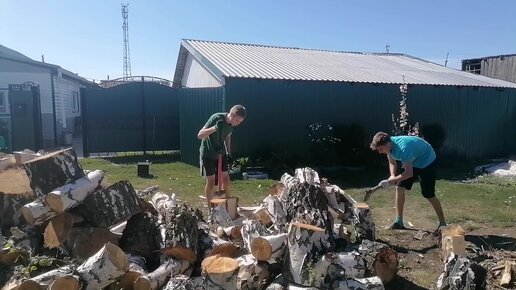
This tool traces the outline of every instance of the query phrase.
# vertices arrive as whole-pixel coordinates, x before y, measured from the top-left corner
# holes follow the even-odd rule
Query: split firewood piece
[[[205,278],[205,285],[206,289],[215,289],[236,290],[236,284],[239,268],[238,261],[232,258],[224,257],[218,255],[214,255],[204,259],[201,265],[202,270],[202,274]]]
[[[219,226],[217,229],[217,235],[220,237],[226,236],[231,238],[232,239],[241,239],[242,237],[241,231],[242,225],[234,225],[232,226],[225,227]]]
[[[231,242],[227,242],[219,244],[218,244],[214,246],[212,250],[207,254],[207,256],[211,256],[218,255],[222,257],[236,258],[239,254],[239,248],[234,244]]]
[[[163,289],[164,290],[204,290],[206,289],[204,285],[204,280],[202,276],[192,277],[190,277],[186,275],[178,275],[176,276],[171,278]]]
[[[138,278],[136,280],[134,284],[134,289],[143,290],[155,290],[161,288],[167,281],[170,276],[175,276],[182,273],[187,270],[189,266],[188,262],[184,260],[180,261],[173,259],[168,259],[160,266],[154,271]]]
[[[266,262],[261,262],[256,260],[254,256],[248,254],[240,257],[237,260],[239,264],[239,270],[237,278],[236,287],[238,289],[254,289],[259,290],[264,289],[265,286],[270,279],[271,273],[270,264]]]
[[[59,247],[67,238],[73,226],[74,220],[73,216],[68,213],[64,212],[51,219],[45,228],[44,237],[45,246],[50,249]]]
[[[274,196],[268,195],[264,200],[266,207],[266,211],[268,216],[259,219],[267,226],[270,226],[270,224],[274,224],[276,228],[282,229],[285,225],[287,221],[286,219],[287,215],[280,200],[279,196]],[[271,220],[269,225],[268,219]]]
[[[129,263],[128,270],[120,279],[114,289],[121,290],[132,290],[136,288],[134,288],[135,282],[138,278],[146,274],[146,262],[144,257],[130,254],[127,254],[127,258]]]
[[[302,183],[316,184],[320,184],[320,179],[318,174],[316,171],[309,167],[304,167],[306,168],[297,168],[295,171],[295,175],[298,180]]]
[[[187,260],[190,264],[194,264],[197,259],[197,254],[199,251],[199,220],[201,219],[202,213],[197,209],[193,208],[184,203],[183,205],[175,207],[171,209],[171,215],[172,219],[170,223],[165,224],[165,237],[162,248],[165,255],[181,260]]]
[[[359,252],[366,261],[366,276],[378,276],[381,280],[385,285],[396,277],[399,263],[398,256],[397,252],[395,251],[387,245],[382,243],[365,240],[359,245]]]
[[[124,180],[113,184],[101,190],[88,195],[80,205],[74,208],[74,212],[79,213],[83,218],[94,226],[108,228],[124,221],[140,211],[136,194],[131,184],[128,181]]]
[[[105,174],[100,170],[96,170],[88,173],[86,176],[76,180],[73,182],[52,190],[46,197],[46,202],[53,211],[60,213],[76,206],[84,200],[88,194],[93,192],[100,187]]]
[[[39,225],[56,216],[58,214],[50,208],[43,200],[42,198],[39,198],[27,204],[26,204],[21,208],[21,212],[26,222],[31,225]]]
[[[333,281],[342,280],[348,278],[365,278],[365,260],[361,257],[359,253],[355,251],[343,252],[337,253],[331,252],[324,255],[314,264],[312,277],[313,279],[312,286],[319,287],[325,286],[326,289],[331,285],[325,285],[324,281]]]
[[[266,208],[262,208],[262,207],[253,212],[253,217],[254,217],[260,221],[263,224],[268,227],[272,225],[273,224],[273,220],[271,215]]]
[[[283,263],[285,258],[285,254],[287,247],[287,243],[286,243],[288,236],[286,233],[283,233],[275,235],[263,236],[261,237],[266,240],[271,246],[271,255],[268,260],[268,261],[273,263],[275,262],[279,263]]]
[[[62,150],[43,155],[23,164],[25,170],[29,179],[31,188],[33,189],[38,196],[44,196],[56,188],[58,188],[68,183],[84,177],[84,172],[79,162],[76,154],[72,148]]]
[[[225,208],[230,218],[230,220],[234,220],[238,218],[238,197],[230,197],[226,198],[215,198],[210,201],[211,206],[214,207],[221,207]]]
[[[224,206],[220,205],[217,205],[211,208],[211,214],[212,222],[219,225],[224,227],[232,225],[232,220],[229,214]]]
[[[289,175],[288,173],[284,173],[281,177],[280,180],[286,190],[288,190],[295,185],[299,184],[300,182],[300,181],[297,177]]]
[[[448,289],[476,289],[483,286],[485,281],[485,273],[482,273],[485,269],[469,260],[468,258],[460,257],[456,254],[452,253],[445,264],[443,273],[439,277],[437,283],[437,289],[441,290]]]
[[[254,238],[271,235],[271,232],[260,222],[256,220],[245,220],[243,223],[241,230],[242,237],[244,244],[244,245],[247,249],[251,249],[251,243]]]
[[[125,252],[144,257],[147,261],[148,265],[159,265],[159,252],[162,243],[160,229],[158,223],[158,218],[150,213],[145,212],[133,215],[127,222],[127,224],[122,234],[119,244],[120,248]]]
[[[466,256],[465,232],[463,228],[459,225],[448,225],[440,229],[441,240],[440,241],[441,253],[441,257],[443,261],[447,261],[449,256],[453,253],[458,254],[461,258]]]
[[[141,190],[139,190],[136,192],[137,196],[143,199],[145,199],[149,196],[153,195],[155,193],[159,190],[159,186],[158,185],[154,185]]]
[[[77,272],[82,280],[86,282],[86,290],[100,289],[108,285],[122,276],[128,270],[129,264],[126,254],[118,247],[111,243],[106,243],[103,248],[77,268]]]
[[[357,242],[364,240],[371,240],[371,241],[375,240],[375,224],[373,220],[372,214],[368,204],[364,203],[355,203],[353,209],[353,218],[351,219],[351,223],[354,233],[355,238]]]
[[[285,260],[286,265],[285,269],[291,276],[292,281],[298,284],[309,286],[311,285],[310,277],[309,273],[313,267],[316,260],[327,252],[331,245],[329,241],[329,234],[323,229],[312,225],[297,223],[293,223],[289,226],[288,235],[288,250],[289,255]]]
[[[505,265],[504,269],[500,282],[500,286],[504,287],[508,287],[511,283],[513,274],[514,275],[516,275],[516,262],[505,261]],[[514,274],[511,273],[514,272]]]
[[[346,290],[353,289],[360,290],[358,289],[377,290],[383,290],[385,289],[384,285],[379,277],[371,277],[367,278],[349,278],[345,280],[341,281],[337,281],[333,283],[333,286],[329,289],[342,290]]]
[[[42,289],[65,290],[79,290],[80,286],[79,277],[73,274],[74,269],[70,266],[64,266],[31,278],[22,282],[18,290],[37,290]]]
[[[176,207],[177,203],[175,198],[175,194],[170,195],[166,193],[160,192],[156,192],[158,193],[153,194],[151,198],[151,203],[157,211],[159,215],[159,222],[169,223],[172,219],[171,210]]]
[[[66,249],[70,252],[72,256],[76,258],[80,261],[84,261],[96,253],[103,248],[106,243],[118,244],[118,237],[107,229],[103,228],[72,228],[67,238],[64,243]]]
[[[21,210],[24,205],[31,202],[35,200],[35,195],[33,192],[29,192],[17,194],[7,194],[0,191],[0,218],[2,227],[7,228],[20,225],[23,221],[22,214]]]

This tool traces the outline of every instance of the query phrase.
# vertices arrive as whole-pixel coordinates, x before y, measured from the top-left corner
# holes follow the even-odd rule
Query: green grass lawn
[[[465,225],[470,230],[486,227],[506,228],[516,225],[516,181],[491,177],[471,179],[467,182],[452,181],[440,179],[437,183],[437,194],[441,201],[448,221]],[[153,161],[150,167],[151,178],[141,178],[137,176],[137,161],[142,159],[141,155],[133,157],[113,158],[109,160],[97,158],[87,158],[81,159],[81,163],[85,169],[93,170],[98,169],[104,170],[110,183],[125,179],[129,180],[135,189],[142,189],[157,184],[162,192],[176,193],[177,197],[194,205],[201,204],[198,196],[203,195],[204,179],[200,177],[198,168],[176,161],[178,158],[168,158],[166,162],[158,159]],[[407,192],[407,196],[405,212],[406,220],[424,227],[432,227],[435,223],[435,216],[430,206],[420,193],[419,185],[415,184],[411,192]],[[358,200],[362,199],[363,184],[371,185],[377,182],[382,173],[375,172],[349,173],[342,172],[337,174],[333,172],[329,181],[338,185]],[[232,193],[240,198],[240,205],[252,205],[267,196],[269,187],[278,181],[270,180],[232,180]],[[375,193],[371,199],[370,204],[377,219],[377,223],[388,223],[394,213],[394,195],[393,190],[382,190]],[[362,181],[358,186],[351,179]]]

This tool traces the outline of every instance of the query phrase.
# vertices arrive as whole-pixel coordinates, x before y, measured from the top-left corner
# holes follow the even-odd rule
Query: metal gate
[[[148,82],[142,77],[140,82],[125,82],[109,88],[83,89],[82,93],[83,143],[84,156],[89,156],[90,153],[111,152],[170,150],[179,150],[180,140],[179,115],[179,89],[154,82]]]
[[[11,109],[12,137],[12,151],[17,151],[25,149],[30,149],[36,151],[40,150],[42,147],[42,140],[40,102],[39,86],[32,82],[28,82],[18,85],[9,85],[9,101]]]

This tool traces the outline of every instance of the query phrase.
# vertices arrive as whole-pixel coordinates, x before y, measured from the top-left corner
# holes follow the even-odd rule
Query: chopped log
[[[289,175],[288,173],[285,173],[281,176],[280,181],[283,185],[285,190],[287,191],[288,190],[295,185],[299,184],[300,182],[300,181],[297,177]]]
[[[22,216],[21,208],[26,204],[31,202],[35,199],[35,195],[33,192],[29,192],[18,194],[7,194],[0,191],[0,229],[21,225],[23,221]]]
[[[318,173],[316,171],[309,167],[304,167],[306,168],[297,168],[295,171],[295,175],[298,180],[299,178],[300,183],[319,184],[321,183],[320,180]]]
[[[290,281],[307,286],[311,285],[310,273],[313,266],[320,256],[325,254],[331,246],[328,235],[325,230],[312,225],[297,223],[293,223],[289,226],[288,237],[288,243],[289,255],[285,260],[285,270],[289,272],[284,274],[290,275]]]
[[[129,263],[128,270],[120,279],[115,287],[116,290],[133,290],[135,282],[139,277],[145,275],[147,270],[145,258],[131,254],[127,254],[127,258]]]
[[[272,251],[272,247],[270,243],[267,240],[262,237],[255,237],[251,242],[250,246],[250,250],[251,254],[255,257],[257,261],[266,261],[271,257]]]
[[[345,252],[337,253],[331,252],[324,255],[315,264],[313,268],[312,279],[312,286],[319,287],[323,286],[326,288],[331,287],[325,283],[329,282],[341,280],[348,278],[365,278],[365,261],[357,251],[353,251],[351,252]]]
[[[73,267],[69,266],[64,266],[31,278],[21,283],[19,290],[31,290],[44,289],[67,290],[76,290],[80,289],[80,285],[78,276],[73,275]]]
[[[84,261],[96,253],[103,248],[106,243],[118,244],[118,237],[107,229],[103,228],[72,228],[64,244],[66,249],[70,252],[71,256],[75,257],[80,261]]]
[[[264,201],[266,204],[266,208],[269,218],[276,228],[283,229],[287,222],[287,215],[279,198],[279,196],[269,196],[264,199]],[[267,226],[269,226],[268,221],[265,216],[265,218],[258,218]]]
[[[289,281],[284,274],[280,274],[264,289],[267,290],[283,290],[287,289],[288,285],[289,285]]]
[[[366,261],[366,276],[378,276],[385,285],[396,277],[399,263],[397,252],[385,244],[367,240],[363,240],[359,247],[359,252]]]
[[[511,283],[513,274],[511,273],[514,272],[515,272],[516,275],[515,268],[516,270],[516,262],[505,261],[504,271],[500,280],[500,286],[505,287],[509,287]]]
[[[159,264],[159,251],[161,248],[161,236],[157,218],[148,212],[146,213],[139,213],[134,215],[128,220],[119,243],[120,248],[125,252],[139,256],[141,256],[147,260],[149,267],[155,266],[156,268]]]
[[[368,278],[349,278],[343,281],[339,281],[334,283],[331,289],[340,290],[383,290],[385,289],[381,279],[378,277],[370,277]]]
[[[440,242],[441,252],[441,257],[443,261],[447,261],[449,256],[454,253],[462,257],[466,257],[466,249],[465,238],[464,236],[465,232],[460,225],[448,225],[440,229],[441,238]]]
[[[204,259],[201,265],[202,270],[202,274],[205,279],[205,285],[206,289],[215,289],[236,290],[236,282],[239,268],[237,260],[231,258],[223,257],[218,256],[220,255],[215,255]]]
[[[39,225],[56,216],[57,214],[45,203],[41,197],[34,201],[24,205],[21,209],[22,214],[26,222],[31,225]]]
[[[44,237],[45,246],[50,249],[59,247],[67,238],[73,226],[74,220],[73,216],[68,213],[64,212],[59,215],[51,219],[45,228]]]
[[[80,205],[76,207],[73,211],[78,213],[87,221],[96,227],[102,227],[107,228],[122,222],[128,219],[133,215],[139,212],[139,207],[136,194],[132,186],[128,181],[124,180],[111,185],[101,190],[88,195]]]
[[[212,207],[211,210],[211,222],[213,222],[224,227],[232,225],[232,221],[230,216],[225,207],[221,205],[217,205],[219,206]]]
[[[375,240],[375,224],[373,220],[371,212],[368,204],[364,203],[355,203],[353,209],[353,217],[351,220],[352,227],[353,229],[356,242],[359,242],[363,240],[371,240],[371,241]]]
[[[236,287],[237,289],[248,290],[254,289],[259,290],[264,289],[271,277],[271,271],[269,263],[265,262],[260,262],[255,259],[254,256],[248,254],[240,257],[237,260],[239,264],[239,270],[237,278]]]
[[[108,285],[122,276],[128,270],[129,264],[126,254],[118,247],[111,243],[107,243],[103,248],[77,268],[77,272],[82,280],[86,282],[86,290],[100,289],[103,287]]]
[[[225,208],[231,220],[234,220],[238,218],[238,197],[229,197],[225,198],[215,198],[210,201],[210,203],[212,207],[216,207],[221,206]]]
[[[204,281],[203,277],[199,276],[195,277],[191,277],[184,275],[179,275],[171,278],[163,289],[164,290],[205,290]]]
[[[471,261],[468,258],[460,257],[453,252],[449,257],[444,267],[444,270],[438,279],[437,284],[437,289],[441,290],[450,289],[482,289],[485,282],[485,276],[480,270],[486,270]]]
[[[210,256],[218,255],[222,257],[236,258],[237,257],[239,253],[239,249],[233,243],[229,242],[225,242],[225,243],[218,244],[214,246],[212,250],[207,254],[207,257]]]
[[[25,170],[29,179],[31,187],[38,196],[44,196],[56,188],[58,188],[68,183],[84,177],[84,173],[82,168],[78,161],[77,155],[72,148],[69,148],[52,153],[43,155],[23,164]]]
[[[244,245],[247,249],[251,249],[251,243],[254,238],[271,235],[271,232],[260,222],[256,220],[245,220],[243,225],[241,229],[242,238],[244,243]]]
[[[273,224],[273,220],[271,215],[266,208],[260,208],[253,212],[255,218],[257,219],[263,224],[268,227],[272,225]]]
[[[156,192],[151,198],[151,203],[157,211],[160,217],[160,222],[169,223],[172,219],[171,213],[170,211],[174,208],[176,207],[177,203],[175,199],[175,195],[174,194],[171,196],[165,193],[161,192]]]
[[[159,190],[159,186],[158,185],[154,185],[141,190],[137,190],[137,192],[136,193],[139,198],[145,199],[149,196],[153,195],[155,193]]]
[[[197,255],[199,251],[199,226],[198,224],[203,214],[197,209],[193,208],[184,203],[182,206],[178,206],[171,209],[171,221],[165,225],[165,234],[166,238],[162,241],[164,242],[163,251],[165,255],[173,257],[179,260],[187,260],[190,264],[194,264],[197,259]]]
[[[158,289],[164,285],[167,281],[170,276],[175,276],[184,272],[189,267],[189,263],[186,261],[179,261],[172,259],[168,259],[159,267],[153,272],[143,276],[138,277],[134,284],[134,288],[140,290],[154,290]]]
[[[285,255],[287,247],[287,243],[286,243],[288,236],[286,233],[281,233],[281,234],[265,236],[261,237],[268,241],[271,246],[272,252],[270,258],[267,260],[271,263],[277,262],[279,263],[283,263],[285,259]]]
[[[217,233],[219,237],[227,236],[228,237],[232,239],[241,239],[242,237],[241,231],[242,225],[232,225],[234,226],[222,227],[221,226],[217,228]]]
[[[104,177],[104,173],[100,170],[96,170],[89,173],[85,176],[70,183],[55,189],[48,193],[46,197],[46,202],[53,211],[60,213],[76,206],[84,200],[86,196],[99,188]]]

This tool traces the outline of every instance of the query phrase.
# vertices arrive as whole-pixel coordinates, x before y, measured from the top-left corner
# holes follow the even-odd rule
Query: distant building
[[[516,54],[512,54],[510,55],[504,55],[483,57],[479,58],[462,60],[462,70],[476,74],[494,78],[508,81],[516,83]]]
[[[90,87],[97,85],[57,65],[36,61],[16,51],[0,45],[0,143],[4,143],[4,148],[0,150],[7,151],[25,149],[16,147],[34,147],[29,149],[38,150],[62,145],[70,134],[79,134],[81,119],[81,110],[80,106],[81,88]],[[27,101],[16,95],[21,91],[30,92],[36,96],[34,103],[22,103]],[[35,138],[34,142],[27,142],[25,140]],[[27,121],[29,115],[33,122]],[[16,119],[16,114],[20,115],[20,119]],[[22,120],[17,125],[16,120]],[[18,103],[17,107],[12,103]]]

